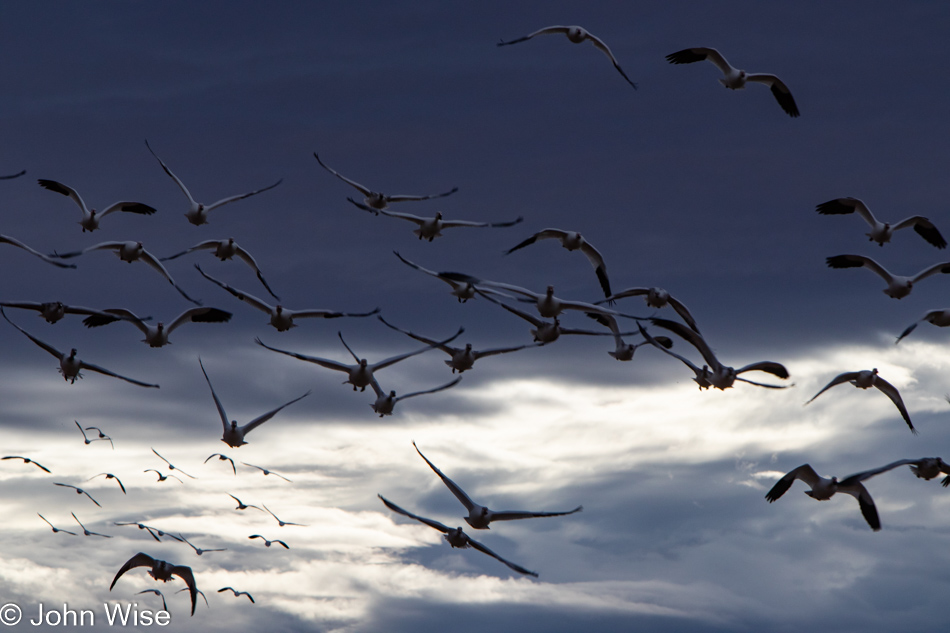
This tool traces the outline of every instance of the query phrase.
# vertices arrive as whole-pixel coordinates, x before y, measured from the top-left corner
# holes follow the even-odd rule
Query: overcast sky
[[[613,289],[662,286],[688,306],[712,348],[728,366],[773,359],[790,369],[789,389],[699,390],[682,362],[645,347],[628,363],[611,359],[611,337],[573,337],[479,361],[453,389],[400,402],[390,418],[373,414],[371,390],[353,393],[343,374],[268,351],[253,343],[349,363],[337,333],[370,364],[421,345],[371,318],[306,319],[279,333],[262,313],[203,278],[194,268],[274,304],[249,267],[199,251],[165,263],[187,294],[234,315],[228,324],[183,324],[166,347],[151,350],[127,322],[88,330],[75,315],[50,326],[33,311],[5,309],[11,321],[59,350],[160,388],[147,389],[89,371],[72,385],[57,374],[57,361],[6,322],[0,322],[0,453],[34,458],[53,473],[13,460],[0,461],[0,602],[20,605],[26,631],[39,606],[94,610],[96,630],[107,630],[103,603],[161,608],[153,587],[165,592],[175,630],[394,631],[630,631],[932,631],[945,623],[950,561],[950,491],[902,468],[867,482],[884,527],[872,533],[852,497],[814,502],[799,481],[773,505],[763,497],[781,475],[806,462],[822,475],[841,477],[903,458],[947,455],[948,332],[925,323],[897,346],[895,336],[929,310],[948,307],[950,279],[936,274],[899,301],[882,294],[886,283],[868,269],[829,270],[825,257],[849,253],[870,256],[897,274],[911,274],[950,257],[907,229],[879,248],[858,215],[821,216],[815,205],[844,196],[860,198],[884,222],[924,214],[948,237],[947,189],[949,92],[931,60],[945,58],[950,8],[939,3],[576,2],[366,3],[126,2],[8,4],[0,21],[0,175],[28,172],[0,183],[0,232],[44,253],[76,251],[105,241],[137,241],[162,258],[206,240],[233,238],[252,254],[284,307],[382,313],[392,324],[438,340],[466,327],[456,344],[482,349],[531,344],[530,325],[480,297],[461,305],[445,283],[403,265],[392,251],[430,270],[455,271],[586,302],[604,298],[587,258],[546,239],[505,257],[504,252],[544,227],[580,231],[603,254]],[[152,269],[98,250],[73,259],[76,270],[58,268],[2,243],[0,301],[56,301],[98,309],[121,308],[167,323],[192,306]],[[454,528],[465,510],[413,449],[412,442],[476,500],[496,510],[585,510],[570,516],[507,522],[468,535],[540,577],[523,576],[476,550],[452,550],[437,531],[386,509],[376,495]],[[431,243],[417,239],[409,222],[360,210],[345,200],[363,196],[318,165],[313,153],[338,172],[379,192],[422,195],[459,189],[447,198],[390,205],[395,212],[483,222],[525,221],[511,228],[451,228]],[[763,84],[726,91],[713,64],[670,65],[664,56],[697,45],[716,48],[739,69],[778,74],[791,90],[802,116],[789,118]],[[436,387],[454,378],[437,349],[379,371],[381,388],[403,394]],[[920,435],[913,436],[884,394],[839,385],[805,408],[801,406],[837,374],[874,367],[900,390]],[[140,567],[108,586],[125,561],[138,552],[193,568],[201,598],[193,618],[181,580],[158,584]],[[151,205],[155,215],[111,214],[94,233],[82,233],[75,203],[37,185],[37,178],[62,182],[99,210],[120,199]],[[220,419],[198,363],[199,356],[230,418],[242,424],[309,391],[233,449],[221,443]],[[274,189],[210,212],[207,226],[187,223],[188,201],[145,146],[145,140],[202,203],[283,182]],[[550,34],[508,47],[495,45],[554,24],[579,24],[605,41],[637,90],[593,47]],[[143,522],[217,552],[204,553],[117,522]],[[678,318],[633,296],[616,304],[629,314]],[[196,478],[160,482],[144,469],[169,470],[150,448]],[[259,510],[237,511],[228,493],[303,526],[285,526]],[[114,440],[85,444],[74,423],[98,426]],[[604,329],[577,311],[562,318],[565,328]],[[702,366],[697,350],[675,338],[674,350]],[[84,537],[70,513],[112,539]],[[257,603],[216,591],[226,586],[251,592]],[[289,550],[247,538],[254,533],[288,542]],[[102,507],[53,482],[82,486]],[[38,514],[80,536],[51,532]],[[264,475],[241,461],[271,469],[292,481]]]

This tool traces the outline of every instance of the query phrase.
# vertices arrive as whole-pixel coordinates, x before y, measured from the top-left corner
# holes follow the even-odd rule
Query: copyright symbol
[[[0,607],[0,621],[3,625],[12,626],[17,624],[21,620],[22,614],[20,607],[13,603],[8,603]]]

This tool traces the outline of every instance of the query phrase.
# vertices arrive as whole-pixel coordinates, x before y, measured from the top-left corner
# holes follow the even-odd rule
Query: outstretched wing
[[[451,529],[437,521],[416,515],[405,510],[394,504],[378,494],[379,497],[389,509],[398,513],[421,522],[444,533],[448,533]]]
[[[469,538],[468,543],[471,547],[500,561],[513,570],[517,572],[535,577],[538,577],[538,574],[503,558],[495,553],[487,547],[479,542]]]
[[[242,432],[246,434],[273,417],[284,408],[311,394],[310,390],[303,395],[288,402],[260,416],[249,422],[242,427]]]
[[[782,477],[772,488],[766,495],[766,499],[771,503],[780,498],[791,486],[795,479],[801,480],[813,488],[818,484],[820,478],[809,464],[804,464],[794,469]]]
[[[423,455],[414,442],[413,445],[419,454],[439,477],[448,488],[465,507],[469,512],[476,505],[466,493],[453,481],[442,473],[435,465]]]
[[[119,578],[127,571],[133,568],[143,566],[151,567],[155,564],[156,560],[144,553],[140,552],[135,555],[128,560],[117,573],[110,585],[110,592]]]

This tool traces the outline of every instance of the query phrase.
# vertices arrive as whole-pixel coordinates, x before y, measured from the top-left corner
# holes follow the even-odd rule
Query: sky
[[[948,93],[929,60],[944,57],[950,8],[939,3],[577,2],[385,3],[118,2],[5,4],[1,22],[0,175],[27,173],[0,183],[0,232],[45,253],[76,251],[106,241],[137,241],[162,258],[206,240],[233,238],[253,255],[283,306],[381,314],[395,326],[438,340],[466,328],[456,343],[482,349],[531,344],[530,325],[480,297],[460,304],[445,283],[400,263],[393,251],[429,270],[458,272],[589,303],[604,298],[586,257],[547,239],[508,255],[502,253],[544,227],[579,231],[603,254],[613,289],[662,286],[687,306],[723,364],[780,361],[791,373],[786,389],[699,390],[683,363],[647,346],[628,363],[612,359],[612,338],[577,336],[479,361],[452,389],[399,402],[392,417],[373,414],[373,395],[341,384],[345,375],[255,345],[348,362],[340,337],[370,363],[421,348],[374,318],[304,319],[286,333],[270,327],[267,316],[201,277],[194,264],[224,283],[275,304],[248,266],[199,251],[165,263],[187,294],[234,315],[228,323],[186,323],[155,350],[126,322],[88,330],[75,315],[50,325],[31,310],[5,309],[9,320],[56,348],[160,389],[147,389],[92,372],[70,385],[57,372],[57,361],[6,322],[0,323],[0,454],[28,456],[53,472],[14,460],[0,461],[0,617],[15,603],[24,616],[14,630],[55,629],[28,624],[40,608],[94,611],[93,631],[110,629],[103,610],[115,604],[157,610],[163,590],[174,630],[391,631],[442,630],[599,631],[930,631],[945,622],[950,563],[950,491],[901,468],[867,481],[884,528],[874,533],[846,494],[817,504],[800,481],[772,505],[764,495],[783,474],[802,464],[839,478],[901,459],[946,455],[950,357],[946,331],[924,323],[897,346],[896,336],[930,309],[942,309],[950,278],[928,277],[901,301],[883,295],[884,281],[866,269],[831,270],[824,259],[841,253],[870,256],[898,274],[912,274],[950,257],[907,230],[879,248],[858,216],[819,216],[817,204],[853,195],[886,222],[921,214],[950,236],[946,202]],[[56,301],[98,309],[121,308],[167,323],[192,306],[152,269],[97,250],[73,259],[76,270],[56,268],[12,246],[0,244],[0,301]],[[408,221],[364,212],[346,201],[360,193],[319,166],[313,154],[358,183],[392,194],[458,193],[436,200],[393,203],[391,211],[481,222],[524,221],[509,228],[452,228],[430,243],[416,238]],[[802,116],[787,117],[764,85],[726,91],[712,64],[670,65],[665,55],[698,45],[716,48],[739,69],[777,74],[791,90]],[[487,532],[465,527],[463,508],[414,450],[413,443],[476,501],[497,510],[584,510],[569,516],[497,523]],[[441,385],[455,378],[436,349],[378,371],[381,388],[405,394]],[[73,186],[92,208],[127,199],[153,206],[154,215],[111,214],[94,233],[82,233],[75,203],[36,184],[41,178]],[[191,568],[203,594],[193,617],[180,578],[163,585],[136,568],[108,588],[118,569],[137,552]],[[883,393],[839,386],[802,406],[836,375],[873,368],[900,390],[919,435],[913,436]],[[468,534],[506,559],[540,574],[530,578],[477,551],[452,549],[436,530],[387,510],[376,495]],[[232,449],[221,442],[221,424],[199,358],[229,416],[242,424],[306,393]],[[555,24],[580,24],[608,44],[636,91],[592,45],[549,34],[507,47],[495,45]],[[188,201],[145,146],[145,141],[202,203],[282,184],[211,212],[207,226],[187,223]],[[125,521],[145,523],[214,551],[201,554],[167,537],[160,542]],[[615,306],[630,315],[679,318],[631,296]],[[285,526],[258,509],[238,511],[228,493],[303,526]],[[114,440],[85,443],[75,425],[98,426]],[[562,318],[565,328],[604,329],[576,311]],[[169,469],[153,450],[196,479],[154,481]],[[675,336],[673,350],[702,365],[698,352]],[[251,592],[256,602],[216,591],[225,585]],[[290,548],[266,547],[253,534],[286,541]],[[53,533],[38,514],[80,535]],[[71,512],[90,529],[113,537],[83,536]],[[54,482],[83,487],[100,506]],[[263,466],[292,481],[267,476],[241,462]]]

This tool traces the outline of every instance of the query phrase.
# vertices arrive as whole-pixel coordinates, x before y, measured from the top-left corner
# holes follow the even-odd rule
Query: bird
[[[30,253],[48,263],[61,268],[76,269],[76,264],[67,264],[37,251],[18,240],[12,237],[0,234],[0,245],[5,243],[22,249]]]
[[[933,310],[926,313],[923,317],[906,328],[897,338],[895,344],[899,343],[902,339],[908,335],[922,322],[927,322],[939,327],[945,327],[950,326],[950,309]]]
[[[273,475],[280,478],[292,483],[289,479],[278,473],[262,467],[247,463],[242,461],[241,463],[247,466],[251,467],[256,468],[262,471],[263,475],[267,476],[269,475]],[[249,507],[254,507],[253,505]]]
[[[136,525],[141,530],[146,530],[154,540],[161,542],[161,536],[166,536],[165,532],[156,528],[137,522],[114,522],[115,525],[119,526]]]
[[[224,205],[255,195],[274,188],[281,184],[283,178],[271,185],[251,192],[228,197],[209,205],[205,205],[196,201],[183,183],[165,164],[151,148],[146,139],[145,143],[150,152],[158,161],[167,175],[173,179],[190,202],[190,210],[184,214],[190,223],[196,226],[207,224],[207,217],[209,212]]]
[[[891,384],[879,376],[877,367],[869,370],[847,372],[840,374],[833,379],[813,397],[804,404],[809,404],[827,390],[837,385],[849,382],[857,388],[864,389],[875,387],[891,399],[913,434],[918,434],[912,423],[908,412],[897,389]]]
[[[259,338],[254,338],[257,344],[272,351],[280,353],[330,369],[349,374],[344,384],[351,384],[355,390],[365,391],[366,386],[375,383],[374,372],[385,368],[410,357],[420,354],[440,345],[449,343],[464,332],[464,328],[460,328],[456,334],[440,342],[436,345],[430,345],[417,350],[388,358],[370,365],[365,359],[361,359],[351,350],[342,337],[342,333],[338,332],[338,336],[343,344],[356,361],[356,365],[348,365],[337,361],[286,351],[271,347],[263,343]]]
[[[168,261],[197,250],[213,250],[216,257],[223,261],[229,260],[236,256],[247,264],[256,274],[259,280],[271,296],[280,301],[279,297],[274,293],[264,278],[256,260],[244,249],[238,245],[233,237],[226,240],[207,240],[169,257],[160,258],[160,261]]]
[[[543,517],[564,516],[582,511],[583,506],[579,506],[569,511],[547,512],[519,511],[493,511],[486,507],[475,503],[458,485],[445,475],[421,452],[417,445],[413,442],[414,447],[422,458],[439,477],[452,493],[465,507],[468,512],[468,516],[462,518],[474,529],[490,529],[490,523],[494,521],[504,521]]]
[[[877,531],[881,530],[881,523],[873,500],[865,487],[859,481],[846,485],[838,481],[837,477],[828,478],[820,477],[808,463],[794,469],[782,477],[765,496],[769,503],[776,501],[788,490],[796,479],[800,479],[812,489],[804,491],[807,495],[819,501],[828,500],[835,494],[839,492],[852,495],[857,499],[863,516],[872,530]]]
[[[151,215],[157,212],[155,208],[138,202],[122,201],[114,203],[100,212],[95,209],[89,209],[80,196],[73,188],[55,181],[44,179],[39,179],[37,184],[46,189],[71,198],[80,208],[82,215],[80,223],[83,232],[97,230],[103,217],[117,211],[146,215]]]
[[[644,345],[651,345],[652,343],[645,338],[641,342],[633,344],[626,343],[622,337],[632,333],[622,333],[615,318],[610,315],[605,315],[594,313],[587,313],[587,316],[595,320],[610,329],[615,341],[615,350],[606,352],[617,361],[630,361],[633,359],[636,349]],[[663,336],[658,336],[654,340],[666,349],[672,348],[673,342],[670,338]]]
[[[451,286],[451,294],[457,297],[459,303],[464,303],[475,297],[477,293],[474,284],[463,278],[468,277],[460,273],[444,272],[440,274],[422,267],[402,257],[398,251],[392,251],[403,263],[413,268],[443,281]],[[511,299],[511,296],[489,288],[480,288],[481,293],[487,293]],[[470,281],[478,281],[473,277]]]
[[[292,522],[287,522],[283,521],[275,514],[267,508],[266,504],[263,505],[264,510],[272,516],[278,523],[279,527],[283,527],[287,525],[298,526],[306,526],[305,524],[301,524]]]
[[[0,180],[5,180],[14,179],[18,177],[22,176],[26,174],[26,170],[20,170],[22,171],[12,174],[8,175],[0,176]]]
[[[269,548],[272,543],[278,543],[284,547],[285,549],[289,549],[289,547],[284,541],[276,539],[274,540],[269,540],[264,537],[260,535],[255,534],[248,537],[250,539],[254,539],[259,538],[264,541],[265,546]]]
[[[53,533],[63,532],[77,537],[77,534],[71,531],[66,530],[62,529],[56,527],[51,523],[41,514],[37,513],[39,517],[51,527]]]
[[[587,258],[594,269],[602,290],[609,301],[612,295],[603,257],[599,251],[588,242],[580,233],[553,228],[546,228],[529,237],[512,248],[503,252],[508,255],[515,251],[535,243],[539,240],[550,239],[557,239],[566,250],[571,251],[580,250]]]
[[[239,510],[244,510],[248,508],[254,508],[263,511],[262,509],[257,506],[253,505],[244,504],[241,500],[234,496],[229,493],[228,492],[228,496],[232,497],[239,505],[234,509]]]
[[[90,531],[84,526],[75,514],[71,512],[72,516],[76,521],[82,528],[85,536],[98,536],[106,538],[114,538],[111,536],[107,535]]]
[[[699,329],[694,318],[684,304],[673,297],[665,289],[656,287],[645,288],[643,287],[632,287],[616,293],[601,301],[595,302],[596,304],[607,303],[611,303],[620,299],[632,296],[644,296],[647,306],[659,309],[668,305],[674,309],[677,313],[692,329],[698,333]]]
[[[195,477],[183,471],[179,468],[177,468],[173,465],[164,457],[157,453],[154,448],[151,448],[152,452],[164,461],[165,461],[169,468],[169,470],[177,470],[183,474],[189,477],[189,478],[196,479]]]
[[[354,181],[343,176],[328,166],[321,160],[315,151],[313,155],[321,166],[335,176],[360,191],[364,196],[364,203],[369,207],[377,211],[388,208],[389,203],[408,201],[417,201],[445,197],[450,195],[458,191],[458,187],[454,187],[449,191],[439,194],[422,196],[408,195],[389,195],[373,191]]]
[[[187,544],[192,547],[195,551],[196,555],[200,556],[204,553],[208,552],[225,551],[227,550],[227,548],[205,549],[196,547],[185,537],[179,532],[177,539]]]
[[[443,220],[443,215],[440,211],[433,217],[424,217],[411,214],[389,211],[382,209],[376,209],[360,203],[348,197],[347,200],[354,205],[375,215],[381,214],[394,218],[403,219],[416,224],[417,228],[412,231],[419,239],[431,242],[436,238],[442,236],[442,229],[467,227],[472,228],[500,228],[509,227],[522,222],[524,218],[520,216],[513,221],[497,222],[493,223],[456,220]]]
[[[167,475],[162,474],[161,472],[155,469],[147,469],[142,472],[155,472],[158,477],[157,482],[162,482],[169,478],[169,477],[173,478],[177,480],[181,483],[184,483],[180,478],[175,475],[170,473]]]
[[[87,480],[88,481],[95,478],[99,476],[103,476],[104,475],[106,479],[114,479],[119,485],[124,494],[127,494],[124,486],[119,478],[113,474],[104,472],[99,474],[95,475]]]
[[[614,336],[613,332],[600,332],[578,329],[566,328],[561,326],[558,317],[554,317],[553,321],[546,321],[494,299],[479,288],[478,292],[486,299],[500,306],[506,310],[527,321],[535,327],[530,330],[535,343],[542,345],[554,342],[562,335]]]
[[[554,285],[548,285],[544,294],[534,292],[521,287],[506,283],[483,280],[466,275],[452,273],[456,280],[466,279],[480,291],[484,287],[492,288],[523,295],[518,300],[527,303],[534,303],[540,315],[545,318],[555,318],[565,310],[576,310],[584,312],[616,316],[622,316],[620,313],[591,303],[577,301],[565,300],[554,296]]]
[[[387,322],[381,315],[377,319],[387,326],[425,344],[435,345],[442,351],[448,354],[451,358],[443,362],[450,367],[453,373],[461,373],[472,368],[476,361],[485,357],[517,351],[534,346],[530,345],[522,345],[513,347],[499,348],[478,351],[474,350],[472,344],[468,343],[464,348],[458,348],[445,345],[438,345],[435,340],[420,336],[397,327]]]
[[[72,383],[83,377],[81,371],[86,370],[114,377],[142,387],[159,388],[159,385],[143,382],[123,376],[101,367],[81,360],[76,356],[77,351],[74,347],[68,356],[50,345],[33,336],[12,322],[0,306],[0,314],[12,325],[37,345],[58,359],[60,363],[60,372],[66,380]]]
[[[136,593],[136,595],[147,593],[153,593],[161,597],[163,602],[163,611],[167,611],[167,604],[165,598],[163,594],[160,590],[154,589],[147,589]]]
[[[420,522],[442,532],[446,541],[454,548],[473,548],[498,560],[513,570],[519,573],[538,577],[538,574],[503,558],[482,544],[466,535],[461,527],[450,528],[437,521],[413,514],[392,503],[381,495],[377,495],[390,510],[391,510]]]
[[[114,443],[111,437],[103,433],[99,427],[95,426],[87,426],[84,430],[96,430],[98,434],[98,437],[92,441],[101,440],[103,441],[108,440],[112,446],[114,451]],[[85,433],[83,433],[83,434],[85,438]]]
[[[862,482],[872,477],[907,464],[916,477],[928,481],[942,474],[950,475],[950,466],[939,457],[928,457],[917,459],[904,459],[893,462],[882,467],[861,472],[841,480],[841,485],[847,485]],[[944,487],[950,484],[950,477],[946,477],[943,482]]]
[[[3,456],[0,460],[17,459],[21,460],[26,464],[33,464],[42,470],[48,473],[52,472],[48,468],[29,458],[21,456],[11,455],[9,456]]]
[[[870,241],[876,242],[881,246],[890,241],[895,231],[903,228],[912,227],[925,240],[932,245],[940,249],[947,248],[947,242],[938,230],[928,218],[919,215],[909,217],[895,224],[881,222],[875,218],[864,202],[852,197],[845,197],[831,200],[817,205],[816,209],[819,214],[828,215],[835,215],[850,214],[856,212],[870,225],[871,230],[867,235]]]
[[[773,375],[781,379],[789,379],[789,372],[782,364],[772,361],[761,361],[749,364],[736,369],[721,363],[703,337],[693,329],[674,321],[656,318],[650,318],[651,322],[657,326],[669,330],[695,347],[703,357],[706,363],[701,370],[685,358],[667,349],[661,344],[654,344],[659,349],[683,362],[697,375],[693,378],[703,390],[712,386],[720,390],[731,388],[736,380],[762,387],[779,389],[788,387],[788,385],[774,385],[761,383],[749,380],[738,375],[750,371],[762,371]],[[646,340],[657,341],[640,326],[640,330]]]
[[[910,277],[897,275],[891,273],[873,259],[861,255],[845,254],[826,258],[826,262],[829,267],[838,269],[845,268],[865,267],[874,272],[884,279],[889,286],[882,291],[893,299],[900,299],[910,294],[915,284],[920,281],[935,274],[945,274],[950,273],[950,262],[943,262],[929,267]]]
[[[362,317],[370,316],[379,313],[379,307],[367,313],[347,313],[336,311],[318,309],[300,310],[285,309],[282,305],[272,306],[257,297],[236,289],[208,275],[196,264],[195,266],[202,275],[237,298],[258,309],[269,314],[271,325],[280,332],[286,331],[297,326],[293,319],[302,318],[321,318]]]
[[[55,482],[54,481],[54,485],[58,486],[71,488],[75,489],[77,494],[84,494],[94,503],[101,508],[101,504],[92,497],[89,493],[82,489],[73,485]]]
[[[104,316],[100,314],[89,316],[83,320],[83,324],[88,328],[99,327],[117,321],[122,321],[130,323],[140,330],[146,337],[141,340],[153,348],[157,348],[170,344],[169,337],[172,332],[185,323],[191,322],[198,323],[218,323],[227,322],[232,318],[232,313],[212,307],[194,307],[183,312],[179,315],[166,327],[164,322],[159,322],[154,326],[147,325],[144,320],[128,310],[122,309],[107,309]]]
[[[590,41],[594,46],[608,57],[615,68],[628,83],[635,89],[637,89],[637,84],[630,80],[619,64],[607,45],[599,38],[590,33],[585,29],[579,26],[564,26],[556,25],[543,28],[527,35],[513,40],[499,42],[497,46],[505,46],[529,40],[538,35],[547,34],[564,34],[570,42],[577,44],[581,43],[585,41]]]
[[[161,560],[155,559],[145,553],[139,552],[128,560],[117,573],[110,586],[110,592],[117,581],[125,572],[137,567],[150,567],[149,574],[153,579],[168,582],[173,576],[177,576],[185,582],[190,592],[192,607],[191,613],[193,617],[196,604],[197,592],[198,592],[192,569],[187,566],[178,565]]]
[[[223,434],[222,441],[232,448],[236,448],[246,444],[245,435],[273,417],[284,408],[296,402],[309,395],[311,390],[301,396],[257,417],[253,420],[239,427],[235,420],[228,422],[227,415],[220,400],[216,394],[199,357],[199,363],[210,389],[223,426]]]
[[[66,305],[61,302],[46,302],[42,303],[34,302],[16,301],[18,302],[0,302],[0,306],[35,310],[49,323],[55,323],[62,319],[66,314],[96,315],[107,316],[107,313],[102,311],[83,307]]]
[[[421,395],[438,392],[453,387],[460,382],[462,377],[460,376],[451,381],[438,387],[422,391],[413,392],[402,396],[397,396],[395,391],[390,391],[388,395],[381,389],[375,380],[370,383],[374,390],[377,396],[375,402],[370,405],[380,418],[386,415],[391,415],[396,404],[402,400]]]
[[[772,93],[784,111],[791,117],[798,117],[800,112],[790,91],[784,82],[773,74],[759,73],[751,73],[732,67],[715,48],[696,47],[682,50],[666,56],[667,61],[673,64],[687,64],[707,60],[712,63],[723,72],[724,77],[719,79],[720,83],[727,88],[734,90],[744,89],[747,82],[761,83],[770,87]]]
[[[214,457],[218,457],[219,461],[229,461],[232,466],[233,474],[236,475],[236,468],[233,459],[225,455],[218,453],[213,453],[202,463],[207,463],[210,459]]]
[[[229,586],[228,587],[224,587],[218,590],[218,593],[221,593],[230,590],[234,595],[236,597],[243,595],[247,596],[251,603],[255,603],[254,599],[251,594],[245,591],[238,591],[233,588]]]

